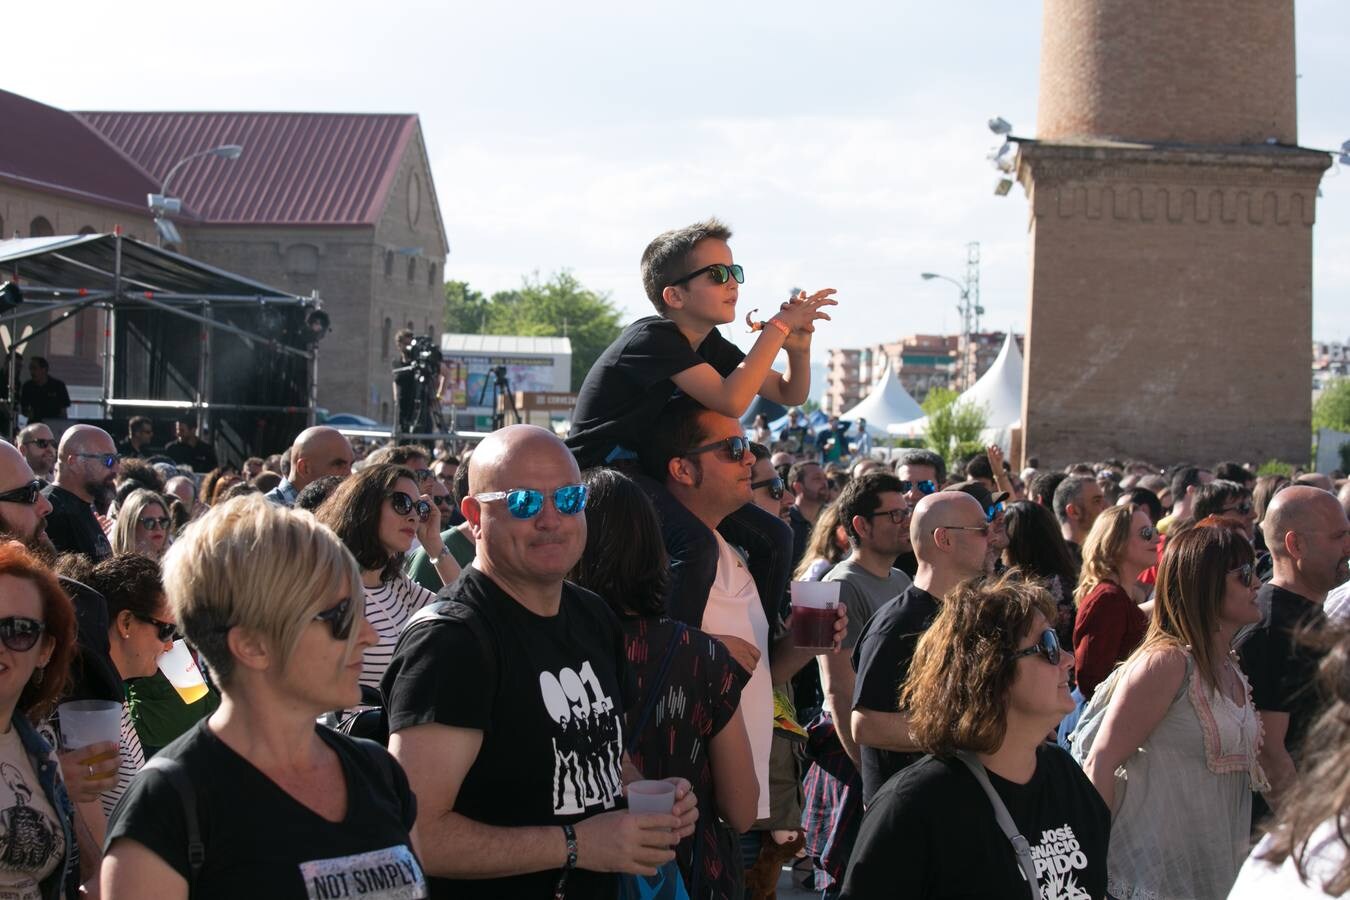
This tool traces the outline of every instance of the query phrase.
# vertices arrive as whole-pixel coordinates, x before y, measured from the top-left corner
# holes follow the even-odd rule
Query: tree
[[[1329,382],[1319,396],[1313,407],[1312,424],[1314,431],[1324,428],[1342,432],[1350,432],[1350,378],[1338,378]]]
[[[542,280],[538,272],[524,278],[520,289],[496,292],[488,300],[462,282],[448,282],[446,288],[446,329],[469,333],[568,337],[572,346],[571,380],[574,389],[579,388],[586,375],[604,349],[616,339],[621,330],[621,314],[606,294],[590,291],[566,269]]]
[[[968,401],[958,402],[959,394],[952,389],[937,387],[930,389],[921,406],[928,418],[924,441],[925,446],[944,457],[950,465],[956,460],[984,449],[980,436],[987,423],[987,410]]]

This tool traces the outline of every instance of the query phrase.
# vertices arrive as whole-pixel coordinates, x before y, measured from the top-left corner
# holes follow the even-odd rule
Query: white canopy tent
[[[983,408],[986,415],[986,428],[982,434],[984,443],[1000,445],[1007,453],[1010,449],[1012,430],[1020,426],[1022,397],[1023,358],[1013,334],[1009,332],[999,354],[990,367],[971,387],[958,398],[958,403],[969,403]],[[923,416],[887,427],[889,434],[911,437],[921,436],[927,429],[927,417]]]
[[[903,423],[923,415],[921,407],[907,391],[895,375],[888,358],[886,358],[881,379],[864,399],[840,415],[841,420],[852,421],[862,418],[866,420],[868,432],[875,437],[884,437],[887,433],[887,427],[895,423]]]

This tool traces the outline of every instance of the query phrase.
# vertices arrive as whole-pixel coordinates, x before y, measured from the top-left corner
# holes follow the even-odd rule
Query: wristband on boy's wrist
[[[782,332],[782,333],[785,338],[791,334],[791,329],[787,324],[776,318],[769,318],[764,324],[767,326],[773,326]]]

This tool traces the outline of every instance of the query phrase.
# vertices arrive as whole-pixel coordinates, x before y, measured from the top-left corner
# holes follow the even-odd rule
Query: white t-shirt
[[[1323,608],[1326,615],[1333,623],[1344,624],[1350,621],[1350,580],[1327,593]]]
[[[434,594],[402,575],[397,575],[394,579],[375,588],[365,587],[365,616],[379,636],[377,643],[365,650],[360,684],[377,688],[392,657],[399,635],[410,617],[418,610],[436,598]]]
[[[1332,822],[1327,821],[1314,831],[1308,843],[1309,850],[1305,858],[1305,869],[1308,875],[1307,884],[1300,878],[1292,857],[1287,858],[1277,866],[1260,858],[1270,847],[1272,840],[1269,834],[1261,840],[1243,865],[1227,900],[1323,900],[1332,896],[1321,889],[1324,882],[1335,875],[1343,863],[1347,848],[1338,835]]]
[[[741,709],[751,745],[753,763],[759,787],[759,802],[757,818],[762,819],[770,815],[769,762],[773,733],[774,706],[772,681],[769,664],[769,626],[754,582],[742,556],[714,531],[719,547],[718,567],[700,628],[710,635],[731,635],[756,646],[761,656],[741,695]]]

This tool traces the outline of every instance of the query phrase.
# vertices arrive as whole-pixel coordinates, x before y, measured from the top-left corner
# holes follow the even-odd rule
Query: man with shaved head
[[[1350,618],[1350,579],[1328,594],[1324,607],[1326,614],[1331,621],[1344,625]],[[1350,478],[1342,483],[1337,497],[1342,507],[1350,518]]]
[[[0,539],[18,540],[31,550],[45,551],[45,555],[51,555],[52,545],[46,534],[46,519],[52,510],[51,504],[41,493],[42,487],[21,453],[11,444],[0,439]]]
[[[980,502],[966,492],[937,492],[923,497],[914,509],[910,522],[910,538],[918,562],[912,586],[877,610],[862,631],[852,657],[857,675],[853,697],[852,734],[861,751],[864,804],[870,803],[875,793],[891,776],[924,755],[910,737],[907,717],[897,706],[899,690],[907,675],[919,638],[937,616],[944,595],[962,581],[984,574],[991,527]]]
[[[54,473],[58,445],[49,427],[42,423],[33,423],[23,428],[18,437],[18,449],[36,477],[49,482]]]
[[[1264,734],[1260,751],[1261,763],[1272,785],[1265,801],[1274,807],[1295,780],[1303,736],[1320,708],[1315,675],[1322,655],[1297,638],[1303,628],[1321,629],[1326,621],[1322,608],[1328,592],[1350,578],[1350,521],[1335,496],[1319,488],[1295,484],[1274,495],[1262,522],[1262,531],[1272,558],[1274,576],[1258,593],[1258,603],[1265,612],[1263,620],[1240,647],[1242,666],[1251,683],[1253,701],[1261,716]]]
[[[57,551],[82,553],[96,563],[112,554],[110,543],[94,514],[106,510],[113,499],[119,461],[114,440],[107,432],[95,426],[80,424],[67,428],[59,444],[55,483],[47,487],[44,494],[53,508],[47,519],[46,531]]]
[[[306,429],[297,435],[289,451],[291,461],[288,473],[279,484],[264,496],[270,501],[288,507],[293,507],[298,493],[312,482],[327,475],[336,475],[344,479],[351,474],[354,455],[351,445],[347,438],[335,429],[328,426],[315,426]]]
[[[455,583],[408,623],[382,682],[391,733],[389,749],[401,764],[418,799],[417,828],[431,898],[612,897],[617,889],[613,873],[652,869],[675,857],[671,847],[694,830],[695,799],[681,780],[673,815],[631,815],[617,807],[623,780],[623,715],[635,699],[619,622],[602,599],[563,580],[581,556],[586,543],[585,492],[574,457],[551,431],[518,424],[492,433],[476,448],[469,464],[470,493],[461,504],[476,541],[476,558]]]

